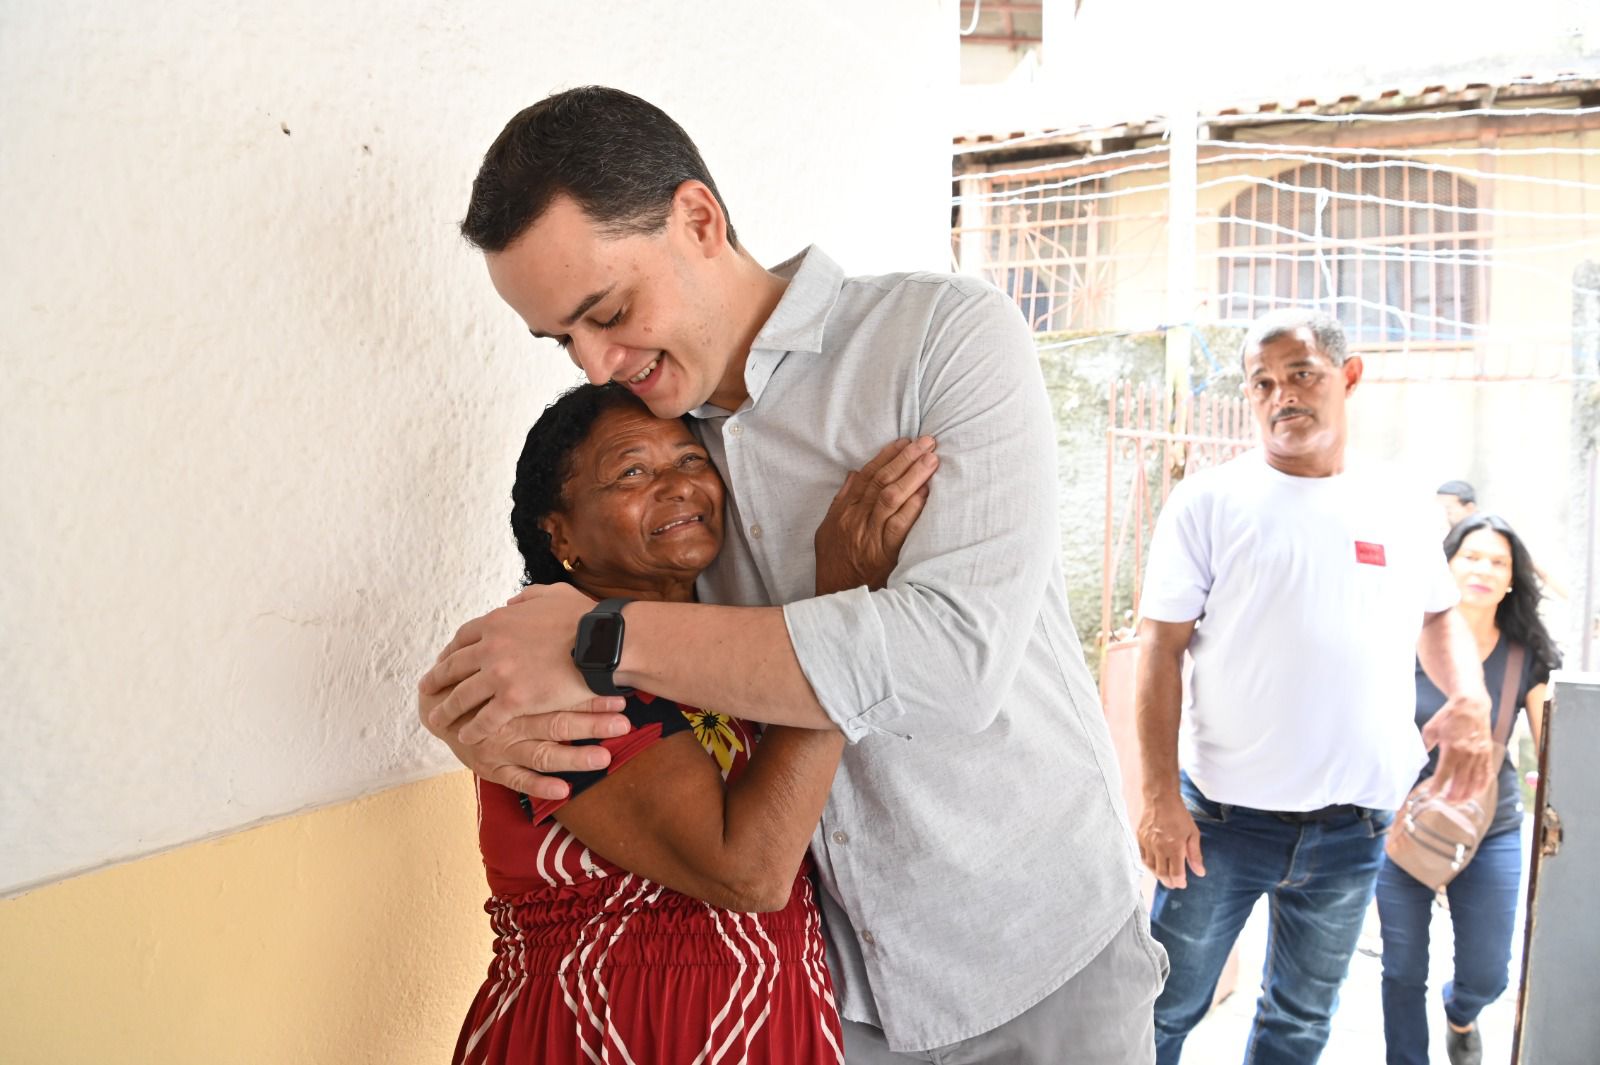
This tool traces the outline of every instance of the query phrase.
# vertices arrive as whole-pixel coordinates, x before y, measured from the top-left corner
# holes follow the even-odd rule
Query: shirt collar
[[[788,286],[770,317],[758,333],[752,345],[752,351],[821,353],[825,323],[838,298],[844,279],[843,270],[815,245],[810,247],[771,269],[773,273],[788,280]]]
[[[844,281],[843,270],[824,253],[813,245],[770,270],[789,282],[777,305],[753,341],[744,371],[746,389],[749,395],[747,406],[758,404],[762,391],[785,356],[793,352],[821,353],[827,320],[837,301]],[[708,403],[690,412],[695,418],[717,418],[733,413]]]

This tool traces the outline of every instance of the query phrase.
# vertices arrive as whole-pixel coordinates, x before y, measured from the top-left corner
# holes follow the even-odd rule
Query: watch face
[[[573,653],[574,661],[580,670],[613,670],[619,665],[623,630],[623,620],[620,614],[591,614],[584,615],[580,621]]]

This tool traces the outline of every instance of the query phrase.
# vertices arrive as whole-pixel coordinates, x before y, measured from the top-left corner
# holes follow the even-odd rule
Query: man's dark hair
[[[652,234],[664,229],[676,191],[684,181],[699,180],[709,188],[725,215],[729,243],[738,246],[726,205],[695,145],[682,128],[657,107],[633,95],[605,86],[586,86],[554,94],[516,114],[488,149],[474,183],[468,210],[460,228],[465,239],[484,252],[502,252],[538,220],[558,195],[569,195],[607,235]]]
[[[1474,504],[1476,500],[1475,490],[1470,483],[1460,480],[1451,480],[1440,485],[1436,491],[1436,495],[1446,495],[1454,497],[1462,504]]]
[[[1348,356],[1347,341],[1340,322],[1328,315],[1308,309],[1290,308],[1269,312],[1251,324],[1243,340],[1240,353],[1241,363],[1253,351],[1282,338],[1292,336],[1303,328],[1311,333],[1315,347],[1336,366],[1343,366]]]

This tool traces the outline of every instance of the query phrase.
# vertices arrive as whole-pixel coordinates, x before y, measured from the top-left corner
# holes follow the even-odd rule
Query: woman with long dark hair
[[[1537,744],[1549,673],[1560,664],[1559,654],[1538,613],[1542,591],[1531,557],[1521,538],[1502,517],[1474,512],[1452,528],[1443,545],[1461,593],[1459,609],[1475,636],[1493,706],[1492,728],[1501,725],[1501,717],[1525,709]],[[1451,1065],[1477,1065],[1483,1056],[1476,1022],[1479,1012],[1506,989],[1521,870],[1523,812],[1515,769],[1509,753],[1499,768],[1499,804],[1489,830],[1473,859],[1446,888],[1454,935],[1455,971],[1442,990],[1447,1021],[1446,1048]],[[1435,892],[1386,858],[1376,888],[1383,944],[1382,992],[1388,1065],[1427,1065],[1426,987],[1429,959],[1429,929]],[[1416,720],[1419,730],[1442,707],[1445,698],[1418,667],[1416,674]],[[1513,705],[1500,706],[1512,647],[1522,648],[1522,664]],[[1434,753],[1419,780],[1432,776],[1437,764]]]

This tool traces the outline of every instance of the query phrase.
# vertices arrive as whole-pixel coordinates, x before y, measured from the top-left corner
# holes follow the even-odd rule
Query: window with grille
[[[983,202],[962,208],[965,217],[977,220],[977,224],[961,226],[957,242],[978,241],[983,249],[981,273],[1016,301],[1035,333],[1103,327],[1109,306],[1108,226],[1100,209],[1104,201],[1093,197],[1102,189],[1100,179],[1081,180],[1068,184],[1029,178],[985,181]]]
[[[1300,166],[1245,190],[1224,209],[1219,222],[1219,308],[1224,319],[1249,320],[1278,306],[1314,304],[1337,316],[1354,345],[1377,346],[1427,344],[1458,345],[1473,342],[1480,321],[1484,274],[1476,187],[1471,182],[1420,163],[1367,158],[1352,164],[1313,163]]]

